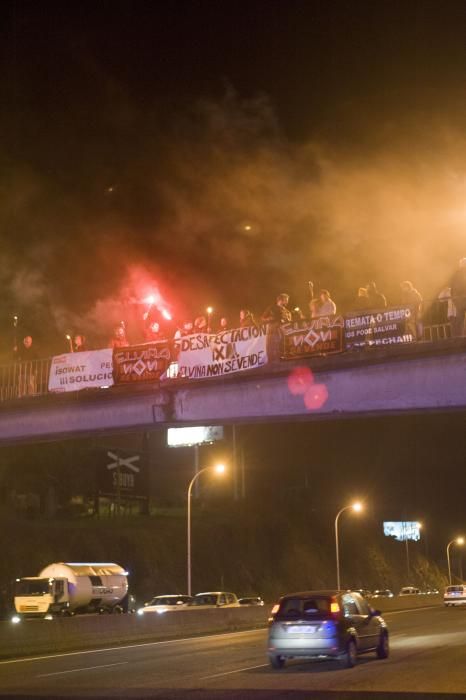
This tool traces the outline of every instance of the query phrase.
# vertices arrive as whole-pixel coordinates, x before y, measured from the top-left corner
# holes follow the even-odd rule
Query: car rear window
[[[310,619],[330,615],[330,601],[328,597],[318,596],[311,596],[313,597],[287,598],[281,602],[277,617],[284,619],[295,619],[301,617],[305,619]]]
[[[457,585],[455,586],[449,586],[446,588],[446,592],[448,593],[455,592],[463,592],[464,588],[463,586]]]
[[[201,606],[204,605],[217,605],[219,602],[219,597],[216,595],[196,595],[193,601],[193,605]]]

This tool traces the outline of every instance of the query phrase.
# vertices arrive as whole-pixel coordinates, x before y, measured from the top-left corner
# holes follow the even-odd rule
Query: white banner
[[[71,353],[53,357],[50,371],[48,388],[50,392],[58,392],[75,391],[87,388],[101,388],[113,385],[113,369],[112,358],[113,350],[109,348],[101,350]]]
[[[223,331],[217,334],[196,334],[183,337],[178,342],[180,349],[178,360],[178,377],[196,379],[208,377],[214,377],[260,367],[267,363],[267,350],[266,346],[267,332],[267,324]]]

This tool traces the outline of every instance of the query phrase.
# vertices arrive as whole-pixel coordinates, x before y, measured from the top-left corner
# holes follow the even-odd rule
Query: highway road
[[[431,608],[385,614],[391,633],[391,654],[388,660],[377,660],[374,654],[360,657],[355,669],[341,669],[334,663],[323,661],[303,662],[291,660],[283,670],[275,671],[269,667],[266,656],[266,629],[168,641],[127,645],[103,649],[4,661],[0,663],[0,697],[47,698],[163,698],[169,700],[234,700],[255,700],[295,698],[318,700],[398,700],[409,698],[426,700],[448,696],[450,700],[466,697],[466,609],[452,609],[435,606]]]

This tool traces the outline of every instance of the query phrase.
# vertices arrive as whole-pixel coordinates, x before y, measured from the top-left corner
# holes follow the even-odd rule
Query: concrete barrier
[[[0,623],[0,658],[7,658],[93,648],[109,647],[118,645],[177,638],[189,637],[205,634],[243,630],[264,627],[270,612],[270,606],[258,607],[197,610],[182,610],[164,613],[147,613],[143,615],[84,615],[71,618],[59,618],[51,620],[24,620],[17,624],[5,621]]]
[[[78,650],[109,647],[130,644],[260,628],[265,628],[271,610],[270,606],[202,610],[190,609],[163,613],[147,613],[143,615],[87,615],[49,620],[25,620],[18,624],[5,621],[0,623],[0,658],[4,659]],[[441,595],[412,596],[374,599],[370,600],[371,606],[384,612],[425,607],[444,604]]]
[[[443,605],[443,595],[437,594],[439,595],[417,595],[395,596],[392,598],[388,598],[382,597],[369,599],[369,603],[373,608],[382,612],[382,615],[389,612],[396,611],[442,605]]]

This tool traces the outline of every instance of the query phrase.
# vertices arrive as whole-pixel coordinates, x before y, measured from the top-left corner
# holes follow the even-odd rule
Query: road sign
[[[192,426],[194,427],[174,428],[169,428],[167,432],[167,443],[169,447],[179,447],[190,446],[214,442],[223,439],[223,426]]]

